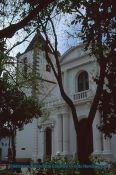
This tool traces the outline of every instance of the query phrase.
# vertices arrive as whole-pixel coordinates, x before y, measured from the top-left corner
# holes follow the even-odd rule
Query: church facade
[[[47,88],[44,87],[45,91],[41,98],[44,104],[43,108],[46,112],[46,115],[40,118],[34,120],[33,123],[26,125],[22,131],[17,131],[16,144],[16,154],[17,159],[24,158],[31,158],[36,162],[38,158],[42,159],[42,160],[46,158],[46,156],[51,156],[59,155],[71,157],[76,158],[77,154],[76,135],[73,122],[72,115],[70,109],[61,97],[58,85],[54,77],[52,70],[44,69],[46,64],[45,56],[37,57],[42,60],[40,62],[40,67],[39,72],[43,71],[43,75],[49,75],[47,78]],[[96,89],[96,84],[93,79],[99,72],[99,67],[93,56],[90,57],[89,53],[84,51],[83,44],[79,44],[78,46],[72,48],[65,52],[63,56],[59,58],[62,72],[62,77],[64,89],[67,94],[72,100],[76,108],[77,112],[78,119],[80,120],[84,118],[87,118]],[[116,160],[116,136],[113,135],[112,139],[107,138],[105,139],[103,134],[96,128],[100,123],[100,114],[98,110],[93,123],[92,130],[93,140],[92,144],[93,154],[98,155],[103,155],[104,157]],[[26,54],[26,58],[30,56],[29,51],[19,57],[24,59]],[[30,59],[34,58],[32,55]],[[30,51],[33,52],[33,49]],[[44,67],[42,68],[43,63]]]
[[[34,81],[33,80],[33,76],[32,79],[32,84],[22,87],[22,89],[26,94],[27,96],[31,96],[31,95],[35,98],[39,100],[39,102],[43,103],[43,100],[50,91],[52,90],[56,83],[56,80],[50,66],[49,65],[46,60],[45,56],[45,52],[43,46],[45,41],[43,37],[39,34],[34,37],[29,45],[26,49],[24,53],[20,54],[17,55],[17,77],[21,78],[23,79],[23,75],[28,78],[30,74],[32,76],[33,72],[37,75],[34,77],[36,77]],[[19,160],[30,159],[37,160],[38,144],[39,144],[38,137],[39,132],[38,131],[38,119],[34,119],[33,122],[26,125],[22,129],[21,131],[17,130],[16,139],[16,158]],[[49,55],[51,59],[53,59],[53,55],[49,51]],[[18,82],[18,78],[17,79]]]

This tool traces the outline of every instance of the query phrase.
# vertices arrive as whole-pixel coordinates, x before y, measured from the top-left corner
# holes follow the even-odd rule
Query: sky
[[[55,22],[55,27],[58,40],[58,50],[61,54],[61,55],[68,49],[76,45],[78,45],[76,44],[82,41],[76,38],[72,37],[71,36],[74,33],[73,26],[69,26],[67,25],[71,19],[71,15],[67,15],[63,16],[60,15]],[[13,49],[10,53],[11,56],[15,57],[19,52],[22,53],[23,53],[29,44],[33,37],[34,37],[35,33],[33,33],[27,40]],[[23,32],[22,34],[21,32],[20,35],[16,35],[10,39],[8,39],[7,43],[9,48],[10,48],[12,44],[19,40],[20,41],[24,36]],[[54,40],[51,35],[51,38],[50,38],[53,45],[54,45]],[[70,37],[67,33],[67,30],[70,33]]]
[[[72,18],[72,15],[68,14],[64,15],[65,14],[61,14],[55,17],[55,27],[58,40],[58,50],[61,54],[61,55],[68,49],[76,45],[81,42],[81,40],[74,37],[71,37],[75,31],[74,30],[74,26],[68,26],[68,25]],[[15,57],[19,52],[22,53],[23,53],[33,38],[35,34],[32,34],[27,40],[13,49],[12,50],[9,55]],[[13,44],[14,44],[18,41],[21,41],[25,35],[24,32],[20,32],[19,36],[17,31],[15,35],[15,36],[7,40],[8,49],[9,48],[11,48]],[[8,25],[12,18],[12,11],[15,10],[14,6],[11,4],[16,1],[7,1],[9,2],[9,6],[12,7],[9,12],[9,10],[7,9],[9,13],[11,13],[11,15],[10,17],[8,13],[8,15],[6,19],[9,21],[6,21],[4,19],[4,14],[0,19],[1,21],[2,19],[3,25],[7,26]],[[16,17],[15,15],[15,19],[16,21],[18,17],[19,19],[20,13],[22,13],[22,9],[19,9],[19,13]],[[51,39],[53,46],[54,44],[54,40],[51,35]],[[23,8],[27,8],[27,6],[22,6]],[[67,30],[70,34],[70,37],[67,33]],[[3,7],[0,7],[1,8],[3,9],[4,5]],[[53,13],[55,12],[54,10]],[[0,25],[2,24],[1,22]],[[6,23],[8,22],[8,24]]]

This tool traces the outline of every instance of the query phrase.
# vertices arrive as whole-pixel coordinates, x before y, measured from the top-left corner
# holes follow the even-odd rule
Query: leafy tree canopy
[[[69,13],[74,15],[74,17],[70,24],[78,31],[81,25],[81,31],[77,37],[80,37],[85,44],[85,48],[90,50],[91,54],[95,55],[100,67],[101,73],[98,80],[96,78],[96,82],[99,86],[103,85],[103,89],[102,87],[99,94],[99,99],[101,100],[100,105],[100,111],[105,109],[104,108],[103,102],[106,97],[104,85],[108,82],[107,86],[110,90],[110,92],[114,93],[114,90],[111,90],[113,82],[115,79],[115,75],[111,73],[115,70],[113,67],[115,60],[114,56],[116,52],[116,21],[115,4],[115,0],[108,0],[110,1],[104,0],[75,0],[49,1],[43,0],[45,1],[39,1],[24,0],[22,1],[18,0],[17,4],[15,0],[13,1],[9,1],[5,0],[7,1],[2,1],[1,12],[2,16],[5,16],[6,20],[10,19],[10,23],[4,23],[5,29],[0,31],[1,37],[12,37],[17,30],[24,28],[28,33],[35,28],[42,25],[38,21],[38,13],[43,21],[49,21],[49,16],[50,18],[49,12],[51,13],[50,9],[54,9],[58,13]],[[114,104],[111,108],[115,108],[116,104],[114,99]],[[112,101],[112,97],[115,96],[110,94],[109,97],[111,98],[110,101]],[[90,117],[92,122],[94,117]],[[91,116],[95,116],[90,112]],[[44,6],[41,6],[43,2]],[[112,76],[114,78],[108,78]],[[101,95],[102,93],[102,97],[100,97]],[[97,104],[96,102],[96,106],[98,106]],[[12,29],[14,30],[7,30]],[[115,88],[115,86],[112,87]],[[47,6],[47,11],[46,9]],[[110,109],[113,110],[115,109]]]
[[[116,54],[115,52],[110,55],[111,63],[107,65],[106,74],[106,82],[103,93],[100,99],[99,109],[101,113],[101,124],[98,128],[103,132],[106,134],[104,135],[111,137],[112,135],[110,134],[116,134]]]
[[[1,2],[0,0],[0,12],[1,16],[0,20],[1,20],[0,22],[3,23],[3,28],[4,29],[0,30],[0,38],[5,38],[5,37],[9,38],[13,36],[17,31],[23,28],[25,29],[25,26],[29,25],[31,21],[35,18],[36,18],[37,14],[44,8],[53,2],[55,1],[53,0],[38,0],[34,1],[30,0],[16,0],[10,1],[6,0],[2,0]]]
[[[86,1],[81,0],[77,1],[73,0],[73,1],[68,0],[64,0],[59,2],[57,10],[61,10],[62,12],[67,13],[73,14],[73,21],[72,19],[70,23],[78,32],[78,28],[80,28],[80,33],[76,32],[76,36],[81,38],[85,45],[85,49],[89,50],[91,55],[95,55],[96,58],[98,63],[99,63],[101,75],[100,74],[99,78],[95,78],[95,80],[97,84],[100,90],[100,86],[103,86],[99,92],[101,91],[100,95],[96,97],[99,98],[99,102],[98,109],[100,110],[101,114],[101,124],[98,128],[103,132],[104,132],[106,136],[111,136],[112,133],[116,133],[116,93],[115,95],[116,89],[116,22],[115,1],[113,0],[90,0]]]
[[[10,130],[15,130],[18,128],[22,128],[24,124],[26,124],[32,121],[35,116],[35,118],[42,115],[42,107],[37,100],[30,96],[31,97],[27,97],[23,91],[21,91],[17,85],[12,83],[11,78],[9,81],[9,78],[6,73],[5,76],[2,75],[5,70],[5,66],[8,62],[8,56],[5,52],[6,48],[5,47],[5,43],[6,42],[2,41],[0,43],[1,48],[0,46],[0,98],[1,96],[0,105],[0,128],[4,128],[4,132],[6,127]],[[9,73],[10,75],[10,72]]]
[[[9,129],[13,129],[13,127],[18,128],[24,127],[22,126],[27,123],[32,122],[32,121],[34,117],[38,117],[38,115],[41,116],[42,114],[41,106],[36,100],[31,97],[26,97],[24,93],[20,90],[19,91],[18,87],[13,86],[6,81],[7,80],[1,79],[0,80],[0,94],[1,98],[0,105],[0,127],[2,127],[6,125]]]

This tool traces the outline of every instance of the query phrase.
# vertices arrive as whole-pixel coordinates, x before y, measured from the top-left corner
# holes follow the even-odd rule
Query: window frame
[[[76,75],[76,87],[75,85],[76,92],[80,92],[85,91],[89,89],[89,75],[87,71],[85,70],[84,70],[80,72]]]

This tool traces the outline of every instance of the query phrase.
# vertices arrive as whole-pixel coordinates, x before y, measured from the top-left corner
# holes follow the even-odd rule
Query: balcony
[[[88,90],[84,91],[76,93],[69,95],[70,99],[71,98],[73,102],[77,102],[77,103],[88,99],[93,97],[94,95],[92,91],[93,90]],[[59,106],[61,106],[66,103],[64,101],[61,97],[55,97],[57,98],[52,98],[48,101],[45,102],[45,107],[48,108]]]
[[[74,101],[79,100],[83,100],[88,99],[88,98],[93,96],[93,94],[92,90],[85,90],[87,91],[83,91],[76,93],[75,92],[72,96],[71,94],[72,98],[70,98]]]

